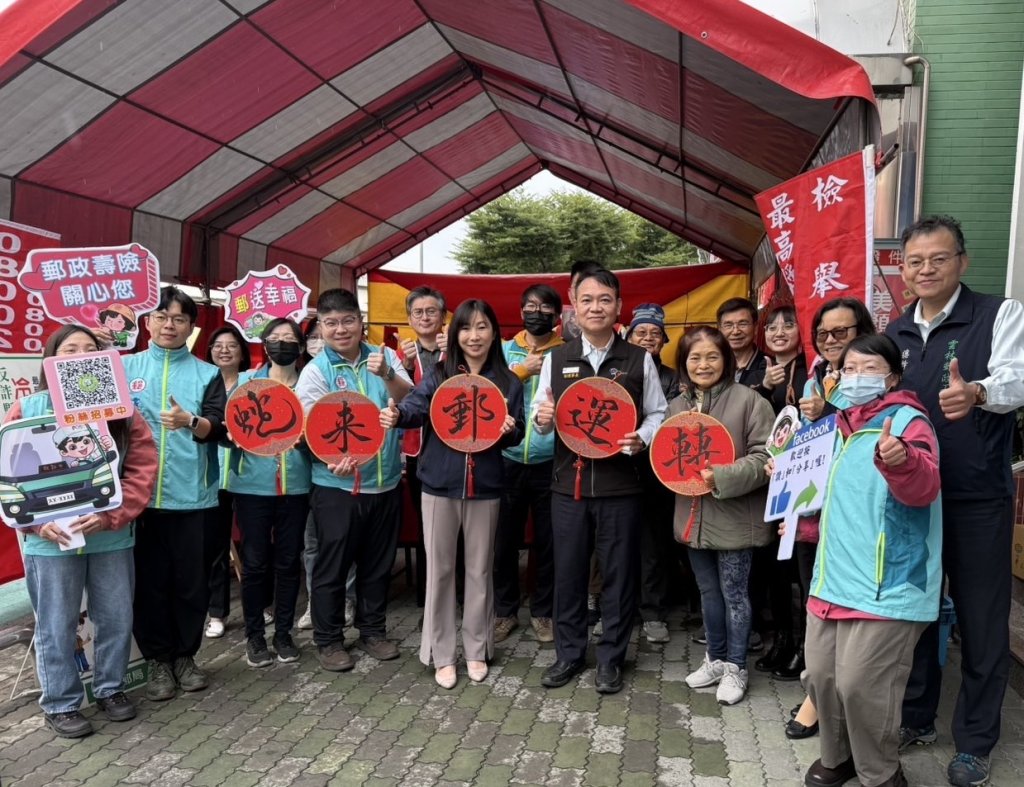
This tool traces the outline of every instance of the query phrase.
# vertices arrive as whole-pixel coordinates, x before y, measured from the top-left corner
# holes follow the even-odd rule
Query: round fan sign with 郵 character
[[[493,382],[482,376],[470,374],[460,374],[447,379],[437,388],[431,401],[430,414],[431,425],[437,437],[449,447],[460,452],[475,453],[483,451],[495,445],[503,435],[502,427],[508,414],[507,404],[503,393]]]
[[[609,457],[622,451],[618,441],[637,429],[637,412],[635,404],[628,392],[623,386],[607,378],[591,377],[573,382],[563,393],[556,404],[555,417],[555,427],[560,438],[567,447],[581,457],[596,459]]]
[[[228,399],[225,410],[226,427],[233,442],[247,452],[264,457],[278,456],[295,445],[303,435],[303,409],[294,392],[285,384],[266,378],[256,378],[239,385]]]
[[[307,444],[314,455],[326,464],[336,464],[342,457],[353,457],[359,465],[371,460],[380,450],[386,433],[380,423],[380,407],[367,397],[354,391],[339,391],[327,394],[314,403],[307,415],[305,433]]]
[[[730,433],[720,421],[708,415],[696,412],[683,412],[666,419],[655,434],[650,447],[650,461],[655,474],[662,484],[675,493],[688,496],[704,495],[712,491],[704,481],[701,471],[708,466],[729,464],[735,461],[735,447]]]

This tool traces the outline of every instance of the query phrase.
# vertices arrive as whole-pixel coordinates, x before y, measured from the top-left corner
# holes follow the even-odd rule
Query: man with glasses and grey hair
[[[999,739],[1001,710],[1010,668],[1008,620],[1011,596],[1011,551],[1013,520],[1011,453],[1016,409],[1024,404],[1024,307],[1019,301],[974,292],[960,281],[970,262],[959,222],[948,216],[931,216],[915,223],[902,232],[902,279],[917,298],[886,332],[902,350],[903,387],[916,393],[927,407],[939,440],[943,515],[943,562],[962,638],[961,685],[951,724],[956,753],[946,770],[949,782],[957,787],[983,785],[989,780],[989,754]],[[919,640],[903,704],[901,746],[928,744],[936,740],[935,719],[940,694],[941,668],[938,663],[938,623],[932,623]]]

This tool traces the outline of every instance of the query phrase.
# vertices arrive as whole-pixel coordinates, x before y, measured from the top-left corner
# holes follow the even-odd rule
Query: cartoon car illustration
[[[27,525],[42,517],[50,518],[77,510],[102,509],[108,505],[116,490],[113,462],[118,458],[116,452],[104,449],[110,438],[102,439],[92,425],[77,425],[64,429],[57,426],[52,415],[11,421],[0,430],[0,504],[5,518],[21,525]]]

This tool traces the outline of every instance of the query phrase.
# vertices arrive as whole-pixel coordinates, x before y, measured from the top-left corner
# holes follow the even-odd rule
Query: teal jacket
[[[306,494],[310,491],[311,479],[311,458],[307,448],[302,443],[276,457],[263,457],[243,451],[236,446],[224,449],[221,488],[236,493],[263,496],[294,495]],[[252,379],[269,377],[269,366],[263,365],[258,370],[240,373],[238,381],[239,386]]]
[[[158,450],[157,480],[150,503],[151,508],[170,510],[199,510],[217,507],[218,473],[217,441],[226,435],[223,424],[225,400],[223,380],[218,368],[193,356],[186,346],[168,351],[152,343],[145,351],[126,356],[123,360],[131,394],[137,410],[151,427]],[[200,440],[187,428],[172,430],[164,428],[160,420],[160,412],[171,408],[170,400],[172,396],[184,410],[208,419],[213,427],[208,436]]]
[[[540,434],[528,411],[521,414],[526,423],[525,436],[521,442],[503,451],[502,455],[507,459],[522,464],[530,465],[553,461],[556,436],[554,429],[547,434]],[[525,376],[517,371],[516,367],[520,366],[530,352],[522,339],[524,331],[514,338],[502,343],[503,354],[509,367],[522,382],[524,390],[524,408],[528,409],[534,400],[539,381],[539,375]],[[543,350],[542,355],[546,355],[563,342],[551,343]]]
[[[942,578],[941,560],[942,536],[937,440],[924,408],[913,393],[901,392],[891,393],[860,406],[850,407],[839,412],[839,428],[845,439],[838,445],[829,476],[821,514],[820,537],[809,595],[833,604],[890,619],[925,622],[937,619]],[[887,417],[892,417],[891,435],[902,439],[907,449],[907,462],[894,468],[885,467],[874,453]]]
[[[389,395],[386,383],[382,378],[368,371],[367,360],[371,350],[370,344],[362,342],[358,362],[352,364],[327,346],[302,370],[295,390],[307,415],[315,402],[328,393],[344,390],[354,391],[365,395],[382,409],[387,406]],[[389,491],[397,487],[402,474],[398,430],[386,430],[382,447],[375,457],[360,467],[360,493],[369,494]],[[328,471],[324,463],[312,457],[312,482],[317,485],[336,488],[352,492],[355,476],[339,477]],[[411,384],[400,360],[393,350],[385,348],[387,362],[397,374]]]

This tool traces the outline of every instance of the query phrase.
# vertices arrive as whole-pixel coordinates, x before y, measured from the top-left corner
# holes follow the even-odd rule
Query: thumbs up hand
[[[174,430],[188,426],[191,420],[191,415],[182,408],[176,401],[173,396],[169,396],[169,401],[171,406],[171,410],[161,411],[160,416],[160,420],[163,427],[170,430]]]
[[[810,397],[804,397],[799,400],[799,409],[802,415],[810,421],[814,421],[820,418],[824,409],[825,401],[819,393],[816,385]]]
[[[538,404],[534,416],[535,424],[542,429],[547,429],[553,424],[555,411],[555,403],[552,390],[548,387],[545,392],[545,398]]]
[[[781,364],[775,363],[769,359],[766,370],[763,382],[763,388],[771,390],[776,386],[782,384],[785,380],[785,366]]]
[[[876,448],[876,452],[884,464],[889,467],[896,467],[905,463],[907,459],[907,452],[906,447],[902,440],[891,435],[892,417],[884,419],[883,427]]]
[[[398,421],[399,413],[393,398],[388,399],[387,407],[380,411],[379,420],[380,425],[385,429],[390,429],[395,427]]]
[[[367,358],[367,369],[370,373],[383,378],[391,368],[385,360],[384,346],[382,345],[369,354]]]
[[[957,420],[966,416],[977,402],[979,384],[966,382],[959,372],[959,360],[955,357],[949,364],[949,386],[939,392],[939,406],[947,420]]]

